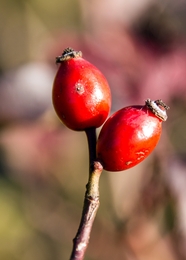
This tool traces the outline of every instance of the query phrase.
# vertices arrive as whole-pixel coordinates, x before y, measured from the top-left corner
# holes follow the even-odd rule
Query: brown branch
[[[96,132],[95,128],[91,128],[91,129],[86,130],[87,140],[88,140],[89,154],[89,178],[88,182],[86,186],[86,190],[82,215],[79,227],[76,235],[74,239],[73,240],[73,246],[72,253],[70,259],[71,260],[83,260],[84,258],[85,252],[87,248],[89,242],[91,230],[99,205],[99,179],[102,172],[103,168],[100,162],[96,161]]]

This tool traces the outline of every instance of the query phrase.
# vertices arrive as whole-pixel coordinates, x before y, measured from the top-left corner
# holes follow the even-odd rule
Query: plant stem
[[[85,131],[87,136],[88,145],[89,153],[89,178],[88,182],[86,186],[86,190],[85,194],[83,210],[81,219],[79,227],[76,235],[74,239],[73,240],[73,246],[72,253],[70,259],[71,260],[83,260],[89,241],[92,227],[99,205],[99,179],[102,172],[103,168],[100,162],[96,161],[96,129],[94,128],[90,128]]]

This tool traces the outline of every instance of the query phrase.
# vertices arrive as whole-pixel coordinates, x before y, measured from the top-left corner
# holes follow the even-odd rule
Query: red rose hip
[[[93,65],[84,59],[82,57],[82,53],[78,51],[74,51],[71,47],[64,50],[61,56],[56,58],[56,63],[60,63],[60,65],[54,80],[52,96],[54,109],[61,120],[68,127],[73,130],[84,130],[92,127],[96,128],[102,125],[106,119],[110,111],[111,102],[111,98],[110,89],[106,79],[100,71]]]
[[[159,141],[162,129],[162,121],[165,121],[167,118],[166,110],[169,108],[160,100],[152,101],[148,98],[144,106],[132,106],[126,107],[118,111],[111,116],[105,123],[102,128],[98,138],[97,147],[97,155],[98,159],[102,162],[104,169],[110,171],[119,171],[128,169],[136,165],[145,159],[153,150]]]

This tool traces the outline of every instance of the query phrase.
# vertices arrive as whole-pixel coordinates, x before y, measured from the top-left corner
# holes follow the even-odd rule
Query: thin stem
[[[90,175],[93,170],[93,166],[95,160],[96,162],[96,144],[97,140],[96,133],[96,129],[94,128],[89,128],[85,131],[87,138],[88,143],[89,159],[89,173]]]
[[[86,186],[86,190],[85,194],[83,210],[81,219],[79,227],[76,235],[74,239],[73,240],[73,246],[72,253],[70,259],[71,260],[83,260],[89,241],[92,227],[99,205],[99,179],[102,172],[103,168],[100,162],[96,161],[96,130],[95,128],[91,128],[86,130],[89,152],[89,178],[88,182]]]

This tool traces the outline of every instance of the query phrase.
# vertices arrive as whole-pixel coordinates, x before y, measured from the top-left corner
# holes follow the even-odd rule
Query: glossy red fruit
[[[166,111],[168,108],[161,100],[153,101],[152,102],[149,98],[144,106],[130,106],[122,109],[118,111],[109,118],[105,123],[102,128],[98,138],[97,147],[97,155],[98,159],[102,162],[104,169],[110,171],[119,171],[128,169],[136,165],[145,159],[153,150],[159,141],[162,129],[162,121],[166,121],[167,117]]]
[[[111,101],[111,95],[109,86],[106,79],[100,71],[93,65],[84,59],[82,57],[82,53],[74,50],[70,48],[64,49],[63,55],[56,58],[56,63],[60,63],[60,66],[58,70],[54,81],[52,97],[53,101],[53,105],[57,114],[64,124],[71,129],[76,130],[83,130],[94,127],[96,128],[102,125],[106,119],[110,111]]]

